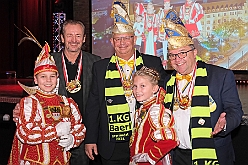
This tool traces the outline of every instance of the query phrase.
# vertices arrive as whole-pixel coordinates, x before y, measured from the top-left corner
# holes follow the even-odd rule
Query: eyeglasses
[[[113,38],[115,42],[120,42],[123,38],[123,41],[129,41],[135,36],[126,36],[124,37],[117,37]]]
[[[196,48],[191,48],[193,49],[184,52],[180,52],[176,54],[169,53],[168,56],[170,60],[175,60],[176,58],[177,57],[181,59],[186,57],[188,52],[192,51]]]

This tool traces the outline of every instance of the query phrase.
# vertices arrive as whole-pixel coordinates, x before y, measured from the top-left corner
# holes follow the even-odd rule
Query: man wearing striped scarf
[[[194,46],[193,40],[175,11],[170,10],[165,17],[165,30],[168,36],[168,57],[174,70],[170,77],[165,81],[166,83],[165,88],[167,93],[165,99],[166,107],[172,109],[175,120],[175,127],[180,143],[178,147],[172,151],[173,164],[178,165],[204,165],[208,164],[233,165],[235,160],[235,157],[231,137],[231,131],[235,129],[240,123],[243,113],[236,86],[234,76],[232,71],[216,66],[204,63],[197,55],[197,51]]]
[[[136,41],[136,37],[134,34],[133,26],[128,16],[126,6],[117,0],[113,5],[112,15],[114,16],[114,26],[112,32],[113,34],[111,40],[110,40],[115,50],[115,54],[108,58],[101,60],[93,64],[93,77],[92,84],[86,108],[85,121],[87,132],[85,143],[85,149],[86,153],[90,159],[94,160],[94,154],[100,154],[103,165],[128,165],[130,158],[129,142],[134,124],[133,119],[136,106],[136,102],[132,92],[132,75],[144,65],[148,67],[152,67],[160,73],[160,76],[165,78],[166,73],[162,66],[160,58],[158,57],[142,54],[135,50],[134,46]]]

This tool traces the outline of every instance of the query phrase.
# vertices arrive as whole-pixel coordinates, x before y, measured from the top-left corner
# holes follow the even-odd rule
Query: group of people
[[[111,42],[116,52],[109,58],[99,60],[101,58],[80,50],[85,38],[85,27],[81,22],[69,20],[64,23],[61,33],[61,41],[65,44],[62,53],[49,53],[47,44],[42,48],[42,52],[37,59],[34,71],[34,79],[37,86],[31,89],[22,85],[30,95],[22,99],[16,106],[13,114],[14,120],[17,124],[17,129],[12,148],[9,164],[13,165],[52,164],[84,165],[96,163],[104,165],[132,165],[141,164],[176,165],[209,164],[234,165],[235,157],[230,132],[240,124],[243,113],[236,86],[234,76],[230,70],[204,63],[197,55],[197,51],[194,46],[192,38],[175,11],[171,10],[164,16],[164,29],[168,37],[168,58],[174,70],[169,76],[163,68],[159,57],[143,54],[135,49],[136,38],[133,27],[124,4],[116,0],[113,4],[114,23]],[[93,162],[100,157],[100,162]]]

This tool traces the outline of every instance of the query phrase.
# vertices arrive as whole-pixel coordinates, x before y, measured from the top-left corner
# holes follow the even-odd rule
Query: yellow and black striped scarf
[[[126,100],[123,87],[122,86],[121,77],[116,64],[117,58],[114,54],[111,58],[109,63],[107,67],[105,78],[105,98],[107,109],[108,118],[109,134],[109,140],[113,142],[120,142],[129,141],[132,131],[133,128],[130,116],[130,111],[129,106]],[[141,56],[137,53],[136,59],[135,62],[136,69],[139,70],[143,65],[143,61],[142,56]]]
[[[209,98],[208,84],[207,77],[207,71],[205,65],[205,63],[201,61],[197,61],[197,66],[195,84],[193,91],[192,101],[191,106],[191,119],[190,124],[191,132],[192,154],[192,164],[202,165],[209,164],[218,164],[214,143],[214,141],[210,134],[212,130],[210,111]],[[176,72],[173,72],[169,81],[167,82],[166,89],[167,94],[165,99],[166,107],[173,110],[173,96],[175,88],[175,78]],[[203,119],[205,122],[202,126],[198,121]]]

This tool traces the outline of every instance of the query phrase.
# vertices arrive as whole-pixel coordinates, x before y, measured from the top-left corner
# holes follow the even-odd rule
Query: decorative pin
[[[112,103],[114,101],[112,99],[108,99],[107,101],[108,103]]]
[[[202,118],[201,117],[198,121],[198,124],[203,125],[205,124],[205,120]]]

